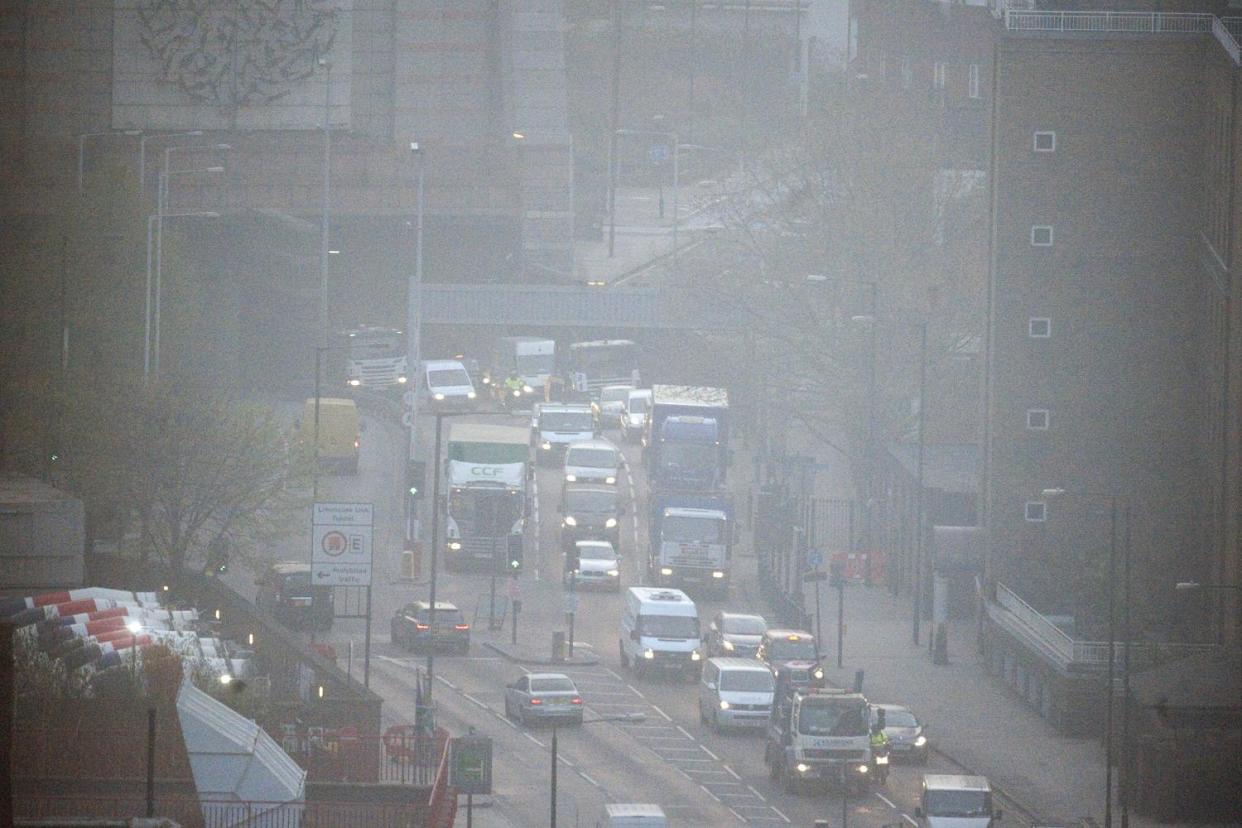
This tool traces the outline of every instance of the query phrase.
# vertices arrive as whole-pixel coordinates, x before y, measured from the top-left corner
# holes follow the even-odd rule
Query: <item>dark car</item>
[[[722,611],[716,614],[710,623],[705,639],[705,645],[708,657],[748,657],[756,655],[763,634],[767,628],[766,620],[760,615],[729,612]]]
[[[607,541],[613,544],[614,548],[619,548],[620,518],[625,513],[616,487],[602,484],[566,483],[563,488],[558,510],[561,516],[561,536],[563,549],[571,550],[576,541],[594,539]]]
[[[256,581],[257,591],[254,605],[268,611],[282,623],[294,629],[326,630],[331,628],[335,614],[332,588],[324,586],[311,586],[311,564],[300,562],[286,561],[272,564]]]
[[[415,601],[400,608],[392,620],[391,628],[393,644],[409,650],[425,650],[430,647],[455,650],[461,653],[468,652],[470,644],[470,626],[465,620],[462,613],[454,604],[436,601],[434,617],[434,631],[432,630],[430,604],[426,601]]]
[[[879,712],[882,708],[884,715],[884,732],[889,741],[889,754],[894,759],[908,759],[922,765],[927,764],[930,750],[930,746],[925,731],[925,726],[907,707],[891,704],[872,704],[871,709],[871,723],[873,728],[879,723]]]
[[[763,634],[756,656],[770,667],[777,681],[778,690],[783,688],[787,690],[824,686],[824,670],[820,663],[818,647],[814,636],[806,631],[791,629],[769,629]]]

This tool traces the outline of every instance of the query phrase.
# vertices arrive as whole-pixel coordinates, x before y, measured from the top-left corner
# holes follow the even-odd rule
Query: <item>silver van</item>
[[[926,774],[923,778],[920,805],[914,810],[921,826],[928,828],[989,828],[1002,819],[1002,810],[993,811],[992,792],[988,780],[981,776],[938,774]]]
[[[774,695],[774,678],[768,667],[754,658],[718,657],[707,660],[703,668],[699,691],[699,705],[700,721],[719,732],[728,727],[763,728],[767,726]]]

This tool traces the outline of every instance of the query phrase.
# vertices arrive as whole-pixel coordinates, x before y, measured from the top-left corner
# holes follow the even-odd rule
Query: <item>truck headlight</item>
[[[810,766],[804,763],[799,763],[795,765],[795,770],[801,774],[805,774],[810,771]]]
[[[861,764],[856,767],[857,772],[861,774],[866,774],[870,771],[868,765],[864,764]]]
[[[660,574],[666,576],[670,576],[673,574],[673,570],[668,567],[664,567],[660,569]]]
[[[610,577],[619,577],[619,570],[614,568],[615,569],[610,569],[606,571],[606,575]]]
[[[550,441],[543,441],[540,446],[542,450],[551,450],[552,447]]]
[[[915,747],[922,747],[926,745],[927,741],[926,736],[921,735],[915,738],[913,743]]]
[[[477,394],[475,391],[471,390],[471,391],[467,392],[467,398],[472,400],[477,398]]]
[[[726,710],[730,709],[730,705],[728,701],[722,699],[719,702],[719,708],[722,710]]]
[[[571,527],[577,527],[577,522],[575,516],[565,516],[564,521],[564,525]]]
[[[609,476],[605,478],[605,484],[612,485],[616,483],[616,476]]]
[[[605,522],[605,528],[615,528],[617,525],[617,519],[614,517],[609,517]]]
[[[348,380],[348,384],[352,387],[357,387],[361,385],[361,380],[356,378],[352,378]]]
[[[522,385],[522,391],[527,394],[533,393],[534,389],[529,385]]]
[[[721,643],[722,649],[728,652],[732,652],[735,650],[735,646],[732,642],[724,639]]]
[[[433,395],[433,399],[437,401],[443,401],[445,398],[445,394],[437,392]]]
[[[655,655],[653,649],[645,649],[642,654],[642,657],[646,660],[653,660]]]
[[[723,579],[725,574],[723,571],[713,571],[711,576],[715,579]]]
[[[565,474],[565,482],[576,482],[576,475],[572,474]]]
[[[485,375],[482,379],[482,384],[486,385],[490,385],[491,381],[490,377],[486,376]]]
[[[816,667],[812,672],[812,677],[817,680],[822,680],[824,677],[824,672],[822,667]]]
[[[403,384],[407,383],[407,377],[403,375],[397,377],[397,384]]]
[[[694,662],[700,661],[702,657],[698,650],[693,650],[690,654],[690,660]]]
[[[462,544],[458,541],[450,541],[448,544],[448,548],[454,551],[458,551],[462,548]]]
[[[520,389],[513,389],[512,393],[515,398],[520,398],[521,394],[522,393]]]

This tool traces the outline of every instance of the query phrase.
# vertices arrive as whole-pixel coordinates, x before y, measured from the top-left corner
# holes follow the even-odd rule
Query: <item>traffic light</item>
[[[566,574],[578,572],[580,565],[580,551],[576,544],[565,550],[564,566],[564,570]]]
[[[406,480],[407,492],[408,496],[412,499],[418,499],[422,497],[425,485],[426,471],[426,461],[422,460],[409,460],[407,464]]]
[[[521,570],[523,559],[523,544],[521,535],[512,535],[508,537],[507,558],[507,568],[509,572],[515,574]]]
[[[834,587],[843,587],[845,582],[844,573],[844,563],[841,561],[832,561],[830,564],[830,585]]]

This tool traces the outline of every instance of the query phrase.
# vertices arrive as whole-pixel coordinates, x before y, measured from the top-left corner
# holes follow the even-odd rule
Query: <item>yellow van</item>
[[[320,466],[338,469],[349,474],[356,474],[358,469],[360,437],[360,419],[356,403],[350,399],[320,397],[318,409],[318,458]],[[310,397],[305,402],[299,430],[299,443],[314,449],[316,430],[316,400]]]

